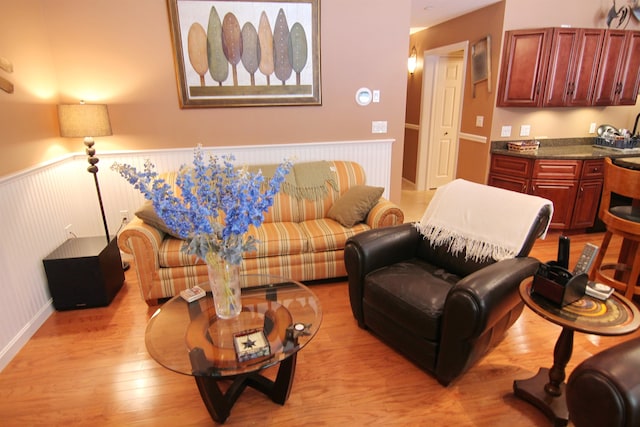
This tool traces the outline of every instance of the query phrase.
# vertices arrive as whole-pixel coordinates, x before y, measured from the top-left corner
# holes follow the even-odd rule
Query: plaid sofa
[[[381,198],[368,213],[365,220],[349,228],[326,216],[333,204],[352,187],[366,184],[364,169],[358,163],[347,161],[329,161],[328,165],[333,173],[335,188],[327,182],[325,197],[313,200],[295,197],[282,191],[276,195],[273,205],[265,216],[265,220],[260,227],[253,227],[249,230],[259,241],[256,252],[244,253],[241,269],[243,274],[265,274],[286,277],[300,281],[308,281],[346,276],[344,261],[344,246],[348,238],[365,230],[404,223],[404,216],[400,208],[392,202]],[[131,255],[142,298],[150,305],[156,305],[160,299],[177,295],[182,290],[208,280],[207,267],[202,261],[181,251],[184,241],[171,236],[135,217],[118,235],[118,245],[123,252]],[[176,171],[164,175],[167,182],[175,183]]]

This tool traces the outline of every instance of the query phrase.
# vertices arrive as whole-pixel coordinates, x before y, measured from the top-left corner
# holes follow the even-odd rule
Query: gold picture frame
[[[475,92],[476,84],[485,80],[487,80],[487,89],[490,94],[491,90],[491,36],[489,34],[475,43],[471,47],[471,68],[473,91],[473,95],[475,98]]]
[[[319,0],[260,0],[248,1],[226,0],[167,0],[180,103],[181,108],[304,105],[321,105]]]

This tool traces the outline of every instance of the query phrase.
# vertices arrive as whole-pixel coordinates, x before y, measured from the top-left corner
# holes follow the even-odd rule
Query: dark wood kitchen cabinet
[[[593,105],[635,105],[640,84],[640,31],[606,30],[599,66],[598,77]]]
[[[578,28],[540,28],[542,29],[514,30],[505,32],[504,44],[498,88],[497,107],[560,107],[626,105],[635,105],[640,85],[640,31],[590,29]]]
[[[584,160],[583,163],[582,171],[573,212],[570,229],[585,229],[593,226],[598,210],[602,192],[603,184],[603,160]]]
[[[592,226],[596,216],[602,189],[602,160],[592,160],[536,159],[505,155],[492,155],[488,185],[534,195],[551,200],[554,205],[554,212],[550,228],[565,230],[585,229]]]
[[[605,31],[600,29],[554,28],[553,33],[549,65],[546,80],[546,86],[543,106],[553,107],[570,106],[590,106],[593,100],[598,69],[598,63]]]
[[[541,107],[544,93],[543,85],[548,66],[550,45],[553,32],[552,27],[539,29],[506,31],[505,35],[502,62],[498,88],[497,105],[504,107]]]

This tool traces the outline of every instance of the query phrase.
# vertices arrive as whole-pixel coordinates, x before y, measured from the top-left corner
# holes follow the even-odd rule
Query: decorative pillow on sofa
[[[147,224],[156,228],[176,238],[180,238],[180,236],[168,227],[164,221],[158,216],[155,210],[151,201],[145,201],[143,205],[135,212],[135,215]]]
[[[381,187],[375,187],[363,185],[353,186],[339,198],[332,206],[327,213],[327,217],[335,220],[346,227],[351,227],[364,220],[369,212],[378,201],[385,189]]]

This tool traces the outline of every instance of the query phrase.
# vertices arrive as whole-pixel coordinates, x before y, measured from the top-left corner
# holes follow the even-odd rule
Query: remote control
[[[580,256],[574,269],[572,274],[575,275],[583,273],[589,273],[589,270],[594,260],[599,249],[599,247],[594,245],[590,243],[587,243],[584,248]]]

